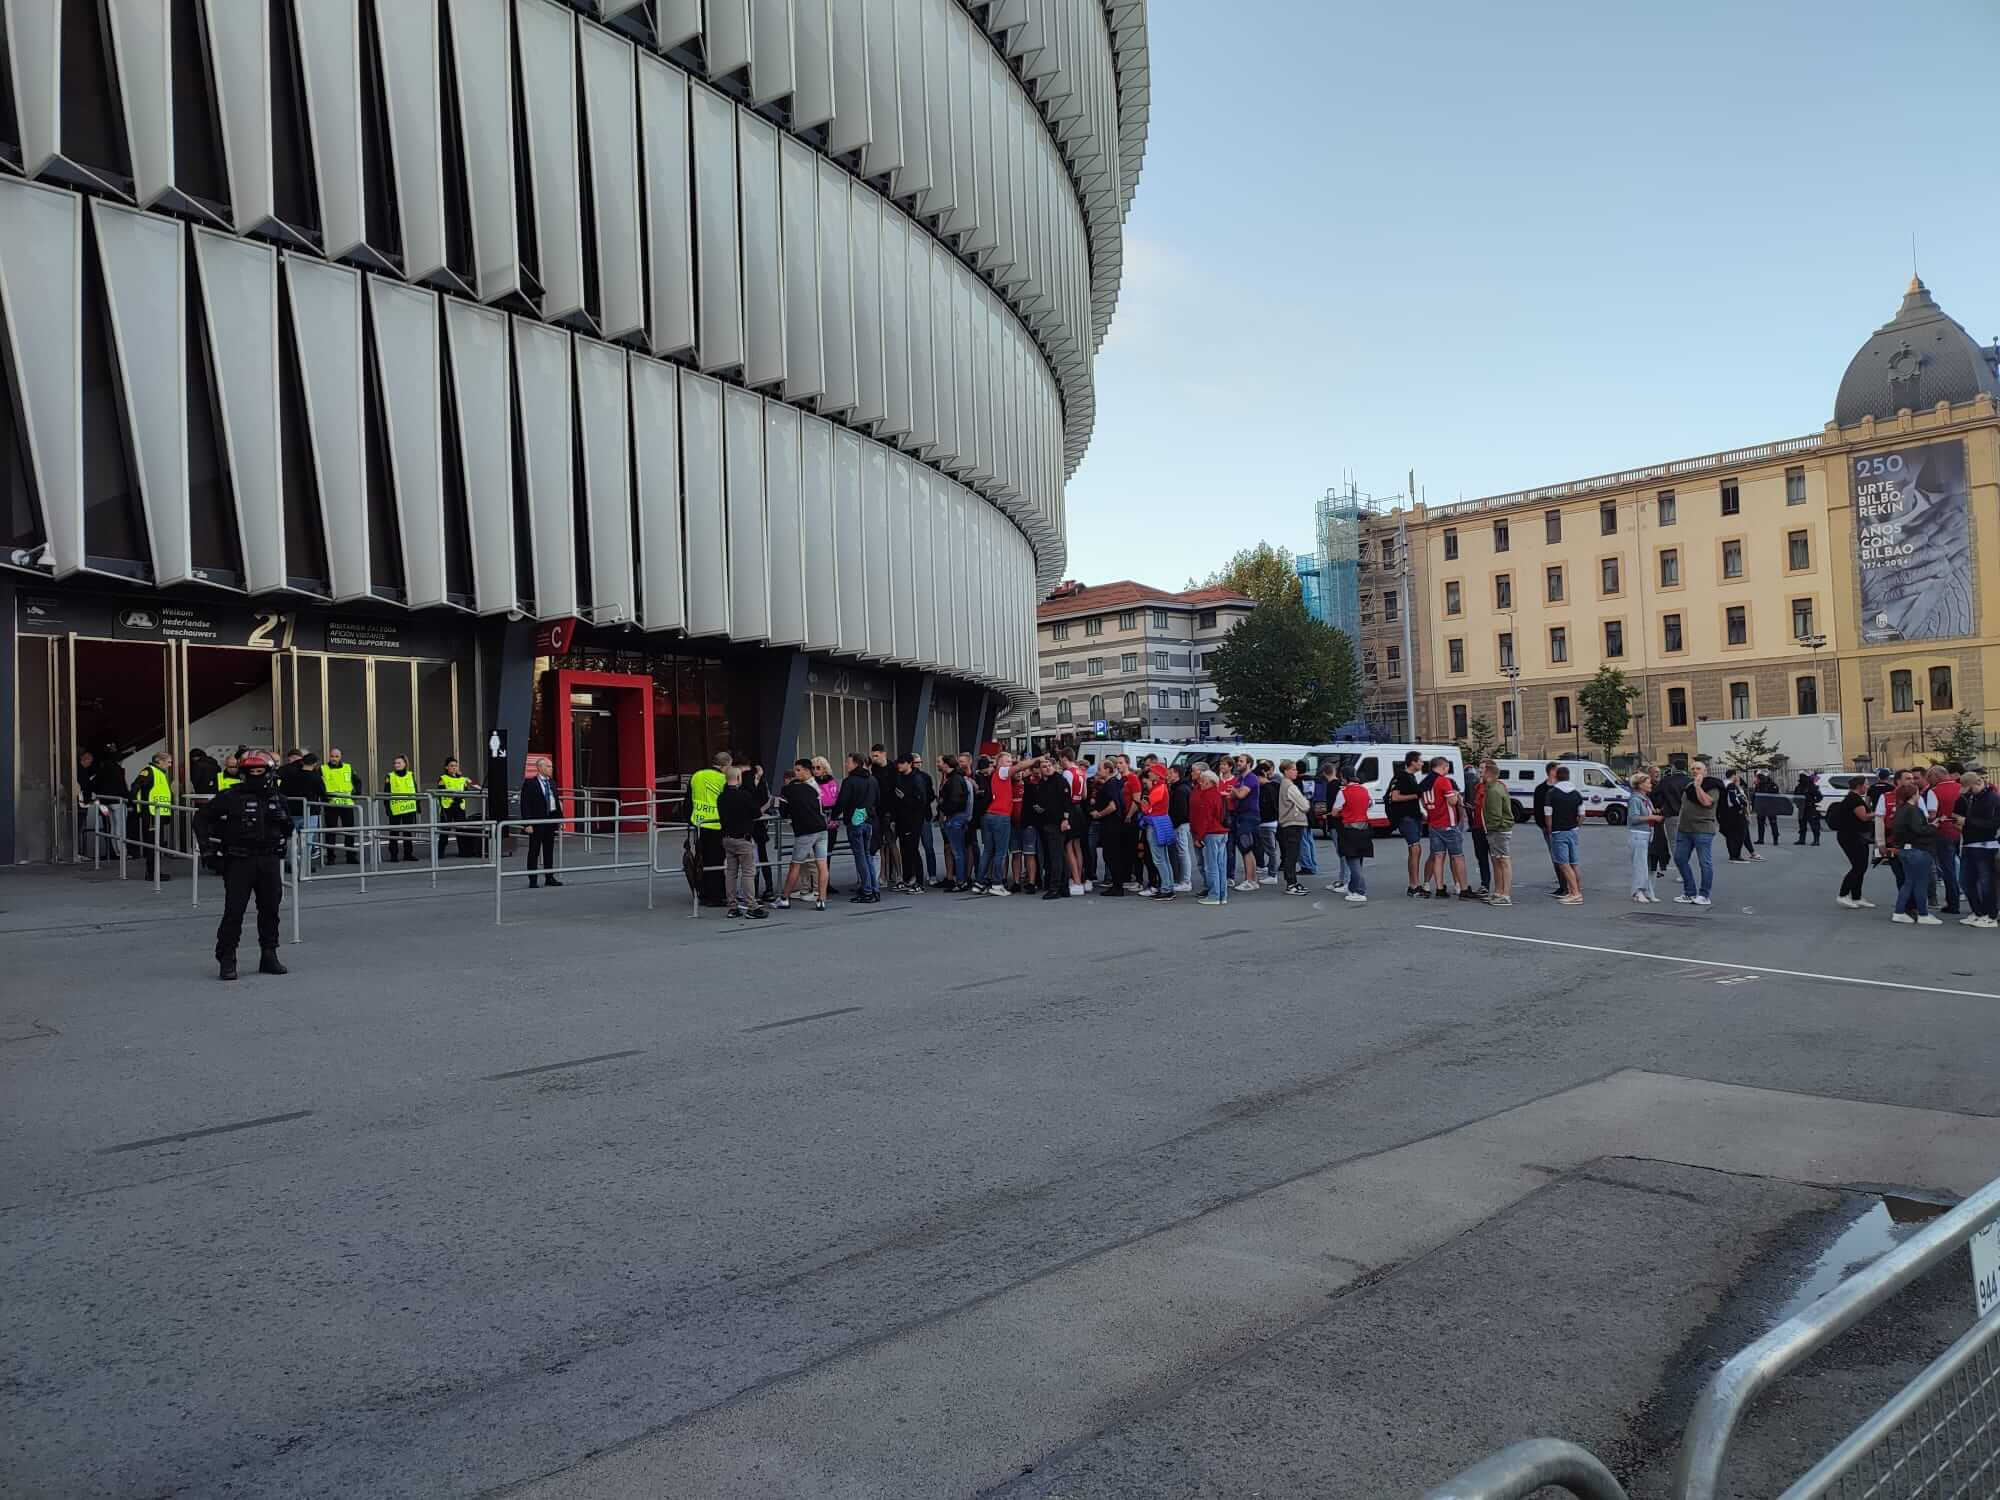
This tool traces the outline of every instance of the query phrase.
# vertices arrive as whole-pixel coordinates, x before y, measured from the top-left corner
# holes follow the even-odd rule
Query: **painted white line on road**
[[[1421,929],[1443,933],[1697,966],[1798,977],[1836,983],[1960,997],[2000,1000],[2000,994],[1795,970],[1712,959],[1702,959],[1467,929],[1460,929],[1428,924],[1414,924]]]

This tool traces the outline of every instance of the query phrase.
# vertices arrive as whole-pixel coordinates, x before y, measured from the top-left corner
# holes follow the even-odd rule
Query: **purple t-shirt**
[[[1232,794],[1239,792],[1247,793],[1233,804],[1231,816],[1234,823],[1254,828],[1260,823],[1260,803],[1261,779],[1253,772],[1245,772],[1238,780]]]

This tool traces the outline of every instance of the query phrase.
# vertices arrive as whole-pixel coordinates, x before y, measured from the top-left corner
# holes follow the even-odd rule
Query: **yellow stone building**
[[[1419,734],[1458,739],[1480,717],[1526,755],[1586,751],[1577,692],[1603,664],[1619,667],[1640,690],[1621,753],[1653,761],[1692,753],[1701,721],[1838,713],[1845,760],[1899,761],[1963,708],[2000,739],[2000,650],[2000,349],[1978,346],[1914,279],[1898,312],[1857,353],[1839,387],[1833,419],[1814,434],[1503,495],[1407,511],[1408,575],[1364,584],[1364,619],[1398,586],[1414,601]],[[1371,556],[1395,530],[1390,516],[1363,538]]]

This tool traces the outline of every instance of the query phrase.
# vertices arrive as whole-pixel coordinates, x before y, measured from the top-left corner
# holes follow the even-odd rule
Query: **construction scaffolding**
[[[1316,504],[1314,551],[1296,555],[1296,565],[1307,610],[1316,619],[1342,630],[1352,639],[1359,639],[1361,535],[1363,521],[1400,506],[1401,496],[1384,501],[1363,492],[1350,480],[1344,488],[1328,488]]]

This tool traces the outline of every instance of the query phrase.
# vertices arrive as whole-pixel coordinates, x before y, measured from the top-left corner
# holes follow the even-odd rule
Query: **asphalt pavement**
[[[1657,1493],[1698,1374],[1776,1317],[1796,1281],[1890,1189],[1947,1197],[2000,1173],[1999,933],[1891,926],[1882,872],[1873,913],[1836,908],[1839,851],[1783,845],[1758,864],[1720,866],[1711,909],[1627,903],[1623,833],[1587,831],[1581,909],[1546,900],[1547,866],[1524,848],[1515,908],[1409,900],[1387,843],[1367,906],[1267,889],[1227,905],[913,895],[748,923],[691,915],[682,882],[581,873],[559,892],[510,888],[497,926],[490,869],[307,890],[290,976],[217,984],[208,954],[215,905],[78,870],[0,873],[0,1243],[12,1334],[0,1354],[0,1492],[24,1495],[1414,1495],[1505,1440],[1546,1431],[1597,1444],[1644,1493]],[[1962,1326],[1970,1304],[1946,1283],[1801,1403],[1790,1431],[1832,1435]],[[1797,1442],[1758,1447],[1750,1484],[1787,1477]]]

